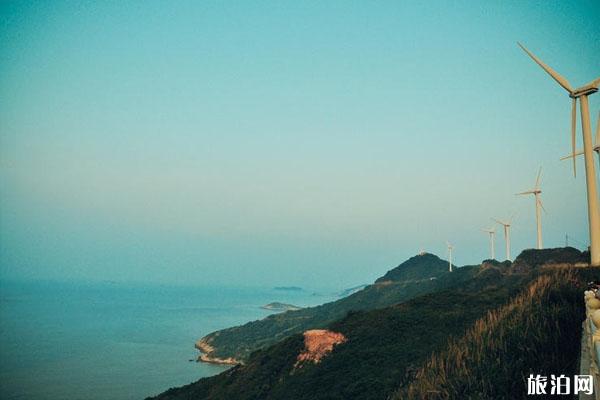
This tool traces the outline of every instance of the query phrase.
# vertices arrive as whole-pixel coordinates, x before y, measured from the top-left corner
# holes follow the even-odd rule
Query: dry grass
[[[530,373],[539,374],[563,373],[570,375],[575,374],[572,352],[578,351],[581,320],[583,319],[583,308],[580,302],[580,292],[576,287],[575,273],[571,270],[558,270],[538,277],[507,304],[489,312],[474,323],[462,337],[450,339],[446,350],[433,355],[417,372],[414,379],[395,393],[391,399],[517,399],[526,397],[526,378]]]

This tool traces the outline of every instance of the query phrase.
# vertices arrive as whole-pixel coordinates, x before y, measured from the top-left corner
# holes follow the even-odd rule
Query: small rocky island
[[[262,309],[281,312],[288,311],[293,311],[302,309],[302,307],[299,307],[294,305],[278,302],[273,302],[268,304],[261,306]]]

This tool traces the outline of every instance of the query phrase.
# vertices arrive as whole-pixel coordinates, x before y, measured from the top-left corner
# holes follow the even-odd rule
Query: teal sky
[[[513,231],[513,254],[535,245],[534,200],[513,195],[533,186],[538,166],[543,166],[544,240],[546,247],[564,245],[565,232],[587,244],[587,213],[582,159],[575,180],[569,164],[558,159],[569,151],[570,101],[566,93],[515,45],[519,40],[577,87],[600,76],[600,5],[597,1],[397,2],[209,2],[1,2],[0,7],[0,278],[26,279],[149,281],[159,283],[328,286],[347,286],[368,282],[421,249],[444,256],[446,239],[454,243],[457,264],[477,263],[488,255],[488,237],[478,229],[492,225],[489,217],[516,214]],[[592,124],[595,130],[600,95],[591,96]],[[500,254],[504,243],[500,234],[496,245]]]

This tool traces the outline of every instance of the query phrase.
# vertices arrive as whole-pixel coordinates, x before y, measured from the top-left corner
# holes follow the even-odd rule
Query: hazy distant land
[[[304,289],[300,287],[294,286],[278,286],[273,288],[275,289],[273,290],[284,291],[303,291]]]

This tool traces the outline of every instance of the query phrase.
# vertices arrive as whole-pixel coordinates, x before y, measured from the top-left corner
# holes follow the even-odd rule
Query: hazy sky
[[[566,232],[578,240],[580,249],[588,237],[583,163],[580,159],[578,179],[573,179],[569,163],[558,160],[569,151],[570,101],[566,93],[516,46],[518,39],[577,87],[600,76],[600,5],[599,1],[481,1],[325,2],[321,1],[223,2],[0,2],[0,278],[138,281],[196,284],[334,285],[342,287],[371,281],[422,248],[445,257],[445,240],[453,242],[457,264],[477,263],[488,256],[488,237],[479,229],[493,225],[489,217],[516,214],[513,231],[513,255],[535,244],[534,199],[513,196],[533,186],[538,166],[543,166],[544,242],[547,247],[564,245]],[[594,130],[600,103],[600,94],[590,97]],[[498,234],[497,249],[503,256],[503,237]]]

